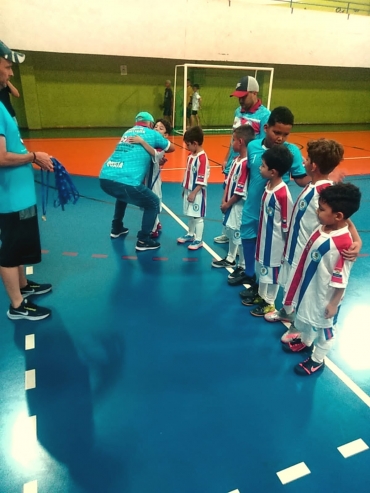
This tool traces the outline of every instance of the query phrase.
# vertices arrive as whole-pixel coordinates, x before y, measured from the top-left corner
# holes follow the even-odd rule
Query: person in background
[[[201,104],[202,100],[200,95],[199,92],[200,87],[198,84],[194,84],[193,87],[192,103],[191,110],[191,126],[200,126],[199,111],[201,108]]]
[[[186,120],[187,128],[190,128],[191,124],[191,120],[192,102],[192,97],[194,92],[193,89],[190,79],[187,79],[186,101]]]
[[[171,81],[166,79],[165,84],[165,88],[163,106],[163,118],[168,121],[172,127],[173,100],[173,92],[171,86]]]

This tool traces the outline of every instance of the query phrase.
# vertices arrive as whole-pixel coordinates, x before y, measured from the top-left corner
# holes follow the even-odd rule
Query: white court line
[[[238,489],[234,490],[233,490],[228,493],[240,493]]]
[[[37,370],[33,369],[25,372],[25,390],[29,390],[35,388],[36,386],[36,371]]]
[[[35,334],[30,334],[25,336],[25,350],[31,350],[35,348]]]
[[[341,370],[328,358],[325,358],[325,363],[328,368],[357,396],[370,408],[370,397],[356,384]],[[162,202],[162,206],[171,217],[187,231],[188,231],[187,225],[174,213]],[[203,241],[204,249],[206,250],[215,258],[221,261],[221,257],[215,252]],[[229,267],[225,269],[231,273],[233,269]],[[282,324],[289,328],[290,324],[284,323]]]
[[[350,160],[365,159],[370,159],[370,156],[367,156],[363,157],[349,157],[343,159],[345,160]]]
[[[302,477],[311,473],[311,472],[303,461],[300,463],[285,469],[276,473],[280,480],[282,484],[286,484]]]
[[[33,273],[33,266],[27,266],[26,269],[26,275],[32,275]]]
[[[38,489],[37,488],[37,480],[35,480],[24,484],[23,487],[23,493],[37,493]]]
[[[358,440],[353,441],[346,444],[337,448],[344,458],[347,458],[354,455],[369,449],[369,447],[362,439],[358,439]]]

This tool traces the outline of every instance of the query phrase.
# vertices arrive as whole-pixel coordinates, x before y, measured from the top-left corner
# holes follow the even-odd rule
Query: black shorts
[[[16,267],[26,264],[35,264],[41,262],[41,247],[36,205],[18,212],[0,214],[0,238],[1,242],[0,253],[0,266],[5,267]]]
[[[194,110],[190,113],[195,116],[196,114],[197,116],[198,111],[194,111]]]
[[[190,118],[191,114],[191,107],[187,107],[186,110],[186,117],[189,118]]]

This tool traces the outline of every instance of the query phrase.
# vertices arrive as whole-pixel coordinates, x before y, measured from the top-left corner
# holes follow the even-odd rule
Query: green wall
[[[131,126],[135,114],[142,110],[150,111],[156,118],[161,115],[160,105],[163,99],[164,81],[169,78],[173,80],[174,66],[185,62],[180,60],[89,55],[57,54],[33,52],[27,54],[25,63],[15,68],[15,75],[13,82],[20,90],[22,97],[13,101],[20,127],[27,128],[120,127]],[[370,123],[370,69],[330,67],[285,66],[276,65],[271,106],[284,105],[289,106],[295,115],[296,123]],[[212,71],[193,72],[189,73],[192,81],[200,83],[203,101],[202,118],[209,126],[230,126],[233,111],[237,106],[235,98],[228,98],[240,76],[240,72]],[[262,99],[267,98],[267,85],[262,72],[260,78]],[[120,76],[120,65],[127,65],[128,76]],[[256,65],[248,61],[243,65]]]

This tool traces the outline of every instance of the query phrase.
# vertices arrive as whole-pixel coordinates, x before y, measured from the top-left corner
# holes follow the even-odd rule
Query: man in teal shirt
[[[41,262],[41,250],[37,214],[35,190],[32,161],[45,170],[53,171],[53,165],[49,155],[43,152],[28,152],[21,139],[17,125],[2,103],[0,103],[0,238],[1,242],[0,253],[0,269],[2,280],[10,300],[10,304],[7,316],[13,320],[21,319],[36,320],[44,319],[50,315],[51,310],[36,305],[27,299],[28,296],[48,293],[52,288],[50,284],[41,284],[25,279],[24,264],[35,264]],[[6,45],[0,41],[0,88],[5,88],[12,74],[12,63],[22,63],[26,55],[10,50]]]
[[[151,164],[151,156],[142,145],[130,143],[130,137],[139,136],[148,144],[155,149],[159,149],[168,152],[173,152],[176,147],[158,132],[153,130],[154,118],[148,112],[140,112],[135,119],[135,126],[124,133],[112,154],[103,165],[99,176],[101,188],[108,194],[116,198],[116,207],[112,227],[118,233],[114,237],[128,233],[128,229],[123,227],[122,221],[127,205],[132,204],[144,209],[141,228],[137,236],[136,250],[141,251],[156,249],[160,247],[159,243],[149,237],[159,211],[159,199],[143,182]]]

